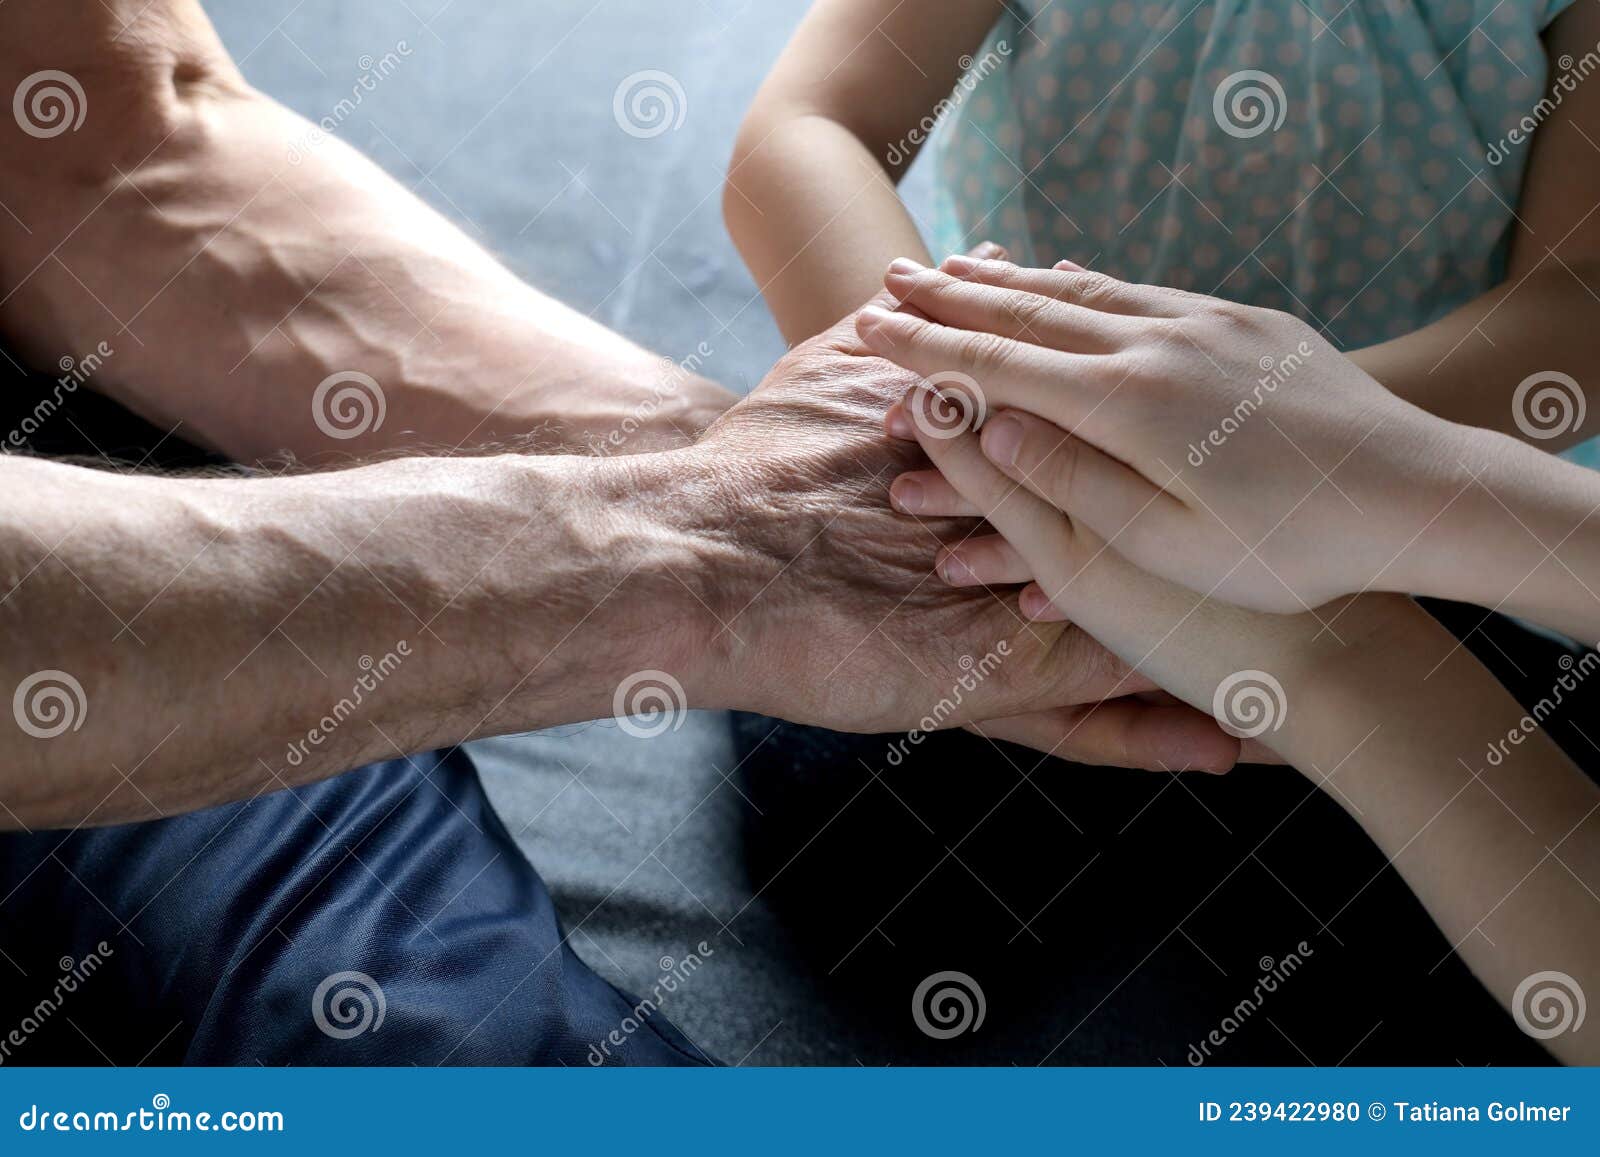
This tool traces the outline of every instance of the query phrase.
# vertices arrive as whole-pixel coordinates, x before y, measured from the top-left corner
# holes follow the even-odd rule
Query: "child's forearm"
[[[1600,790],[1576,768],[1468,652],[1421,612],[1372,624],[1372,634],[1316,673],[1315,685],[1287,688],[1290,705],[1279,749],[1345,807],[1392,862],[1466,963],[1501,1003],[1511,1008],[1522,982],[1538,973],[1562,973],[1587,993],[1600,991],[1600,812]],[[1600,1062],[1600,1033],[1565,1033],[1544,1042],[1564,1062]],[[1351,903],[1370,881],[1351,880]]]
[[[1451,444],[1457,452],[1441,510],[1394,566],[1404,589],[1475,604],[1532,620],[1592,645],[1600,636],[1600,473],[1562,460],[1507,436],[1461,426]]]
[[[1594,376],[1583,371],[1600,359],[1600,328],[1583,320],[1595,311],[1595,301],[1584,281],[1595,283],[1600,274],[1585,262],[1569,267],[1551,262],[1519,281],[1507,281],[1428,326],[1394,340],[1351,353],[1352,360],[1395,393],[1427,411],[1451,421],[1505,433],[1553,453],[1600,433],[1600,393]],[[1562,404],[1551,394],[1547,408],[1531,409],[1538,382],[1518,397],[1518,387],[1532,375],[1554,370],[1571,376],[1572,385],[1556,379],[1556,388],[1567,391],[1569,402]],[[1581,402],[1586,419],[1576,423],[1580,408],[1576,391],[1591,391]]]
[[[927,249],[882,163],[846,127],[819,115],[799,115],[768,124],[756,119],[746,125],[730,171],[724,197],[724,213],[730,233],[788,342],[796,343],[821,332],[881,288],[884,267],[902,255],[926,262]]]

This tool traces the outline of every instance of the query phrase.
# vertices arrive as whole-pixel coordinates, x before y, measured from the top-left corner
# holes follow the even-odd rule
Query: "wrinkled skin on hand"
[[[1089,636],[1067,623],[1027,623],[1018,611],[1014,592],[951,588],[933,576],[932,565],[940,545],[957,542],[982,524],[966,518],[914,519],[893,512],[888,499],[889,483],[904,470],[927,465],[919,448],[884,436],[883,414],[918,378],[864,349],[851,318],[791,350],[752,394],[714,422],[696,449],[708,456],[704,468],[730,487],[740,535],[767,567],[745,602],[735,597],[730,627],[760,659],[746,665],[756,683],[743,691],[755,710],[850,731],[925,730],[1049,710],[1064,740],[1055,753],[1071,758],[1132,766],[1230,766],[1239,748],[1203,715],[1166,703],[1126,698],[1090,713],[1076,706],[1152,689]]]

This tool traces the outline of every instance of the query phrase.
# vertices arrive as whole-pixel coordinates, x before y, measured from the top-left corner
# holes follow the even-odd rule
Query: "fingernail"
[[[883,324],[893,316],[890,312],[876,305],[869,305],[861,310],[857,318],[857,330],[875,328]]]
[[[944,260],[943,269],[949,274],[959,277],[966,277],[978,269],[981,263],[973,258],[962,255],[953,255]]]
[[[1054,268],[1059,271],[1084,272],[1088,271],[1084,267],[1070,260],[1063,259],[1055,264]]]
[[[991,258],[1005,253],[1004,248],[992,241],[985,241],[975,246],[973,253],[980,257]]]
[[[893,260],[888,267],[890,273],[902,275],[912,275],[922,272],[926,267],[909,258],[902,257]]]
[[[1048,609],[1050,605],[1049,601],[1038,587],[1029,586],[1024,589],[1019,597],[1019,608],[1024,616],[1029,619],[1036,619]]]
[[[985,454],[992,462],[1003,467],[1015,466],[1024,435],[1022,424],[1013,417],[1002,415],[986,424],[981,439],[981,446]]]
[[[887,412],[885,423],[886,432],[892,437],[903,440],[911,441],[915,440],[915,425],[902,403],[897,403]]]
[[[947,584],[954,586],[976,585],[977,580],[975,574],[968,565],[957,556],[949,554],[941,564],[939,568],[942,577]]]
[[[891,499],[894,506],[903,513],[914,514],[922,510],[925,500],[924,487],[916,480],[904,475],[891,486]]]

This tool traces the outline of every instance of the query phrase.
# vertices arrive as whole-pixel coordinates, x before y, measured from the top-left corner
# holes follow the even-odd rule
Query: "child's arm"
[[[1316,614],[1268,615],[1226,606],[1140,571],[1087,531],[994,469],[971,434],[935,433],[927,395],[918,389],[909,400],[920,444],[963,500],[991,523],[1053,603],[1125,661],[1195,707],[1212,711],[1238,734],[1257,736],[1339,801],[1381,849],[1473,972],[1526,1029],[1548,1027],[1551,994],[1600,991],[1600,790],[1580,772],[1479,663],[1416,605],[1400,596],[1358,596],[1343,607],[1336,637]],[[1552,1053],[1568,1063],[1600,1063],[1600,1033],[1565,1031],[1543,1040]],[[1348,909],[1373,880],[1347,875]]]
[[[1552,85],[1552,98],[1561,102],[1538,127],[1513,226],[1514,235],[1505,282],[1420,331],[1352,354],[1354,361],[1397,394],[1443,418],[1527,438],[1514,413],[1513,392],[1532,373],[1554,370],[1571,375],[1587,393],[1587,422],[1534,443],[1552,452],[1600,433],[1600,376],[1592,371],[1600,355],[1600,221],[1595,202],[1600,183],[1600,87],[1581,80],[1570,92]],[[1552,79],[1563,56],[1580,61],[1600,40],[1600,4],[1573,5],[1554,23],[1546,40]],[[1522,421],[1543,433],[1569,424],[1558,407],[1542,420],[1523,405]]]
[[[962,57],[976,52],[1003,9],[1001,0],[818,0],[758,93],[740,131],[723,196],[727,226],[787,340],[796,343],[828,327],[880,288],[883,267],[897,255],[926,259],[928,251],[894,187],[920,146],[939,100],[950,95],[963,71]]]

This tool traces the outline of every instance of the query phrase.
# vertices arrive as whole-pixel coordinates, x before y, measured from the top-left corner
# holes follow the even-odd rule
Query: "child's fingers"
[[[987,535],[969,539],[941,551],[936,563],[936,569],[945,582],[956,587],[1012,585],[1031,581],[1033,574],[1025,559],[1000,535]]]
[[[936,470],[921,470],[903,473],[891,484],[890,493],[891,506],[901,513],[926,517],[974,517],[980,512]]]
[[[980,441],[985,456],[1011,478],[1127,553],[1137,561],[1138,545],[1152,539],[1170,539],[1177,529],[1176,521],[1185,509],[1182,503],[1130,467],[1056,425],[1028,413],[1007,410],[991,415],[983,428]]]
[[[1100,366],[1106,359],[1051,349],[986,333],[951,328],[906,315],[869,308],[856,315],[857,332],[867,349],[915,373],[937,386],[951,405],[967,419],[978,418],[990,407],[1005,406],[1028,410],[1070,427],[1093,407],[1100,396],[1114,385]]]
[[[1091,354],[1110,353],[1125,347],[1131,335],[1128,319],[1062,302],[1033,293],[961,280],[939,271],[927,269],[908,259],[899,259],[889,267],[884,283],[906,309],[911,309],[929,319],[961,329],[992,333],[1005,337],[1062,350]]]
[[[1067,517],[1007,477],[985,458],[975,435],[964,431],[953,437],[938,431],[928,410],[937,403],[930,398],[930,390],[912,390],[906,404],[918,429],[918,443],[951,485],[964,495],[1027,562],[1032,575],[1052,590],[1066,591],[1071,581],[1094,554],[1092,545],[1080,540]]]
[[[941,268],[947,273],[965,280],[1032,293],[1107,313],[1154,318],[1181,317],[1189,311],[1188,295],[1160,287],[1120,281],[1094,271],[1057,269],[1046,270],[1023,267],[1003,262],[975,260],[964,256],[952,256],[943,262]]]
[[[988,738],[1018,743],[1060,758],[1087,765],[1171,771],[1194,770],[1220,774],[1229,770],[1239,758],[1240,741],[1223,733],[1210,717],[1185,705],[1155,704],[1132,698],[1120,698],[1093,704],[1055,709],[973,724],[969,729]]]

